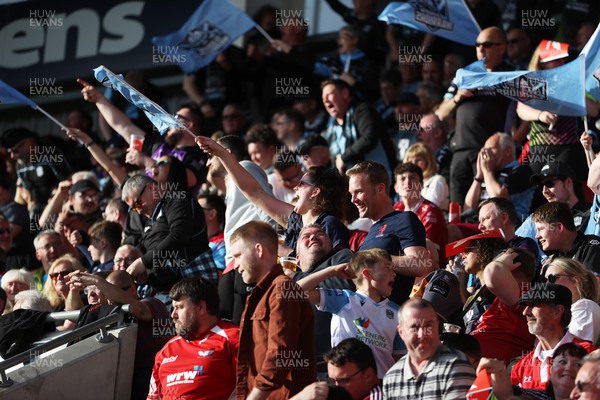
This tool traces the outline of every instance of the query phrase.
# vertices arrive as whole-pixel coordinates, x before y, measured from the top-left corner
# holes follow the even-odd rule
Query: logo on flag
[[[414,9],[414,20],[424,24],[432,31],[436,31],[440,29],[450,31],[454,30],[454,23],[452,23],[449,17],[449,12],[447,0],[414,0],[410,2]]]
[[[213,53],[217,52],[231,40],[231,37],[224,31],[217,26],[207,21],[203,21],[201,24],[187,33],[184,38],[179,44],[182,48],[191,51],[193,51],[200,56],[205,57]]]
[[[547,80],[534,78],[525,76],[521,76],[512,80],[501,83],[493,87],[496,92],[507,97],[512,97],[516,98],[521,102],[525,103],[530,100],[535,100],[548,101],[548,84]]]

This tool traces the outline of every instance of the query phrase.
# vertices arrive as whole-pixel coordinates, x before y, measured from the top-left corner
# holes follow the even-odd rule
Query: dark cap
[[[519,300],[519,305],[535,303],[546,303],[559,304],[570,308],[572,303],[572,295],[569,289],[562,285],[549,283],[533,283],[531,289],[521,296]]]
[[[326,139],[320,135],[316,134],[307,138],[300,143],[298,147],[298,155],[308,155],[313,148],[318,146],[329,147],[329,145]]]
[[[12,128],[5,131],[3,133],[0,137],[0,146],[4,147],[8,149],[15,147],[19,142],[25,139],[30,138],[38,139],[38,135],[32,131],[26,128],[20,127],[16,128]]]
[[[420,105],[420,103],[419,99],[414,93],[408,92],[402,92],[397,96],[396,100],[396,104],[407,104]]]
[[[98,187],[91,181],[86,179],[85,179],[77,181],[75,184],[74,183],[70,190],[70,194],[72,195],[78,192],[84,192],[90,189],[94,189],[95,191],[99,191]]]
[[[577,181],[577,176],[574,170],[567,164],[563,162],[559,161],[554,162],[550,163],[543,166],[539,174],[535,174],[531,176],[530,181],[533,184],[539,184],[542,178],[553,177],[558,177],[562,178],[571,177],[575,181]]]

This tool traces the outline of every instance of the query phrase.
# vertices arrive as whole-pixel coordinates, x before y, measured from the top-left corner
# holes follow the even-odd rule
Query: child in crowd
[[[370,249],[357,252],[352,258],[349,264],[334,265],[297,281],[304,290],[308,290],[311,303],[317,305],[320,310],[332,313],[331,330],[331,343],[332,347],[347,338],[356,338],[362,341],[372,349],[377,363],[378,376],[381,380],[387,371],[404,352],[404,346],[397,331],[397,318],[399,306],[386,298],[391,294],[395,276],[390,255],[382,249]],[[351,279],[352,278],[357,288],[356,292],[348,290],[326,289],[317,288],[319,282],[334,276]]]

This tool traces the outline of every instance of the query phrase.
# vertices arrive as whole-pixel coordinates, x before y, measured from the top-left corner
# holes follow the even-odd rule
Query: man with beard
[[[192,135],[180,128],[172,128],[167,131],[164,139],[157,135],[149,135],[137,126],[120,110],[116,107],[101,93],[95,87],[78,78],[78,82],[83,86],[82,93],[85,100],[96,105],[98,109],[109,125],[130,144],[132,135],[140,136],[145,138],[141,152],[130,148],[126,157],[127,163],[146,168],[146,175],[151,176],[150,169],[154,163],[162,156],[167,155],[175,157],[184,164],[187,170],[187,187],[194,187],[204,182],[206,175],[206,155],[196,146]],[[195,105],[189,104],[181,107],[174,116],[192,132],[197,135],[201,134],[200,130],[204,119],[202,114]],[[88,143],[86,147],[92,145]]]
[[[172,316],[177,336],[170,340],[156,356],[148,395],[148,399],[178,398],[211,399],[228,399],[235,389],[237,357],[239,341],[239,328],[218,318],[219,300],[217,289],[211,282],[198,277],[185,278],[173,286],[169,294],[173,302]]]
[[[297,253],[300,271],[294,275],[293,279],[297,281],[309,275],[322,270],[330,266],[349,262],[353,254],[352,250],[346,249],[334,251],[331,240],[321,226],[316,224],[311,224],[302,228],[300,232],[297,247]],[[327,366],[322,356],[331,349],[331,336],[330,329],[332,313],[320,311],[313,305],[315,317],[315,339],[317,367],[317,373],[327,374]],[[353,291],[357,290],[352,280],[338,278],[334,276],[323,281],[318,286],[322,288],[343,290],[347,289]]]
[[[538,343],[533,351],[527,354],[515,364],[511,371],[511,381],[513,385],[518,385],[525,389],[536,389],[545,390],[550,377],[550,370],[552,363],[552,355],[557,347],[563,344],[572,342],[581,346],[588,352],[595,350],[595,346],[568,333],[568,326],[571,320],[571,310],[572,296],[570,291],[567,287],[557,284],[545,283],[535,285],[519,299],[519,304],[526,306],[523,312],[527,320],[529,332],[537,337]]]

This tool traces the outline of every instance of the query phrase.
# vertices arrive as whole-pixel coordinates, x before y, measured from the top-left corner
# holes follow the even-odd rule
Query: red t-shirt
[[[440,247],[439,252],[440,264],[443,264],[445,257],[445,249],[448,239],[448,234],[445,220],[443,212],[438,206],[423,197],[413,211],[426,229],[426,238],[430,240]],[[400,201],[394,204],[394,209],[398,211],[405,211],[404,202]]]
[[[491,305],[482,315],[479,322],[476,327],[471,333],[477,339],[481,346],[482,357],[495,358],[504,361],[507,366],[513,358],[521,356],[533,348],[535,341],[535,336],[529,333],[525,316],[522,313],[525,307],[519,306],[513,309],[496,298]]]
[[[216,400],[227,399],[235,389],[236,370],[239,341],[239,327],[224,321],[220,321],[201,336],[200,340],[187,341],[179,335],[170,340],[156,356],[148,395],[148,399],[162,399],[189,398],[207,400]]]

